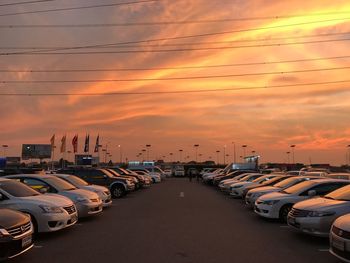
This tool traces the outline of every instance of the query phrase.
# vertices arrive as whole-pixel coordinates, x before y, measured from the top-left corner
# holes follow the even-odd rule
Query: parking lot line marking
[[[184,193],[185,192],[180,192],[180,195],[178,195],[182,198],[185,196]]]
[[[328,252],[330,250],[327,248],[321,248],[323,249],[318,249],[318,251],[323,252]]]

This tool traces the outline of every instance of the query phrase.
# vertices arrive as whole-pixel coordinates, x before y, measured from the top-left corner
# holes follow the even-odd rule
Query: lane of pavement
[[[338,261],[327,252],[328,246],[328,240],[315,238],[296,233],[279,222],[260,218],[247,208],[241,200],[233,200],[212,188],[195,181],[190,182],[186,179],[178,179],[172,178],[151,188],[136,192],[120,200],[115,201],[113,207],[108,209],[100,216],[84,220],[77,225],[64,231],[39,236],[36,243],[37,247],[25,255],[11,262],[48,262],[52,263],[59,262],[105,262],[109,261],[126,263],[151,262],[187,263],[192,262],[224,263],[229,262],[306,262],[328,262],[333,263]]]

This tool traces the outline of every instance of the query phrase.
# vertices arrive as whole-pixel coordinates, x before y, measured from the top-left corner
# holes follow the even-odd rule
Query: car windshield
[[[283,192],[289,194],[296,194],[309,188],[314,185],[314,182],[312,181],[306,181],[299,183],[284,190]]]
[[[252,177],[257,175],[251,174],[249,174],[245,176],[238,180],[241,181],[246,181],[250,179]]]
[[[110,178],[116,177],[115,176],[115,175],[109,171],[104,169],[101,169],[101,170],[104,174]]]
[[[350,185],[347,185],[332,192],[326,195],[325,198],[330,199],[332,199],[342,201],[350,201]]]
[[[281,181],[282,179],[283,181],[283,177],[279,176],[275,176],[277,177],[274,177],[268,180],[261,183],[261,185],[265,185],[269,184],[270,185]]]
[[[75,186],[80,186],[78,187],[84,186],[88,186],[89,184],[87,182],[80,178],[72,175],[71,175],[67,177],[67,180],[72,184]]]
[[[76,188],[75,186],[70,183],[67,182],[62,179],[58,178],[53,176],[53,177],[48,178],[47,177],[45,181],[49,184],[51,185],[59,191],[66,191],[75,190]]]
[[[36,196],[41,194],[26,185],[22,183],[18,182],[14,180],[10,180],[8,181],[4,181],[0,182],[0,188],[9,194],[15,197],[21,197]]]
[[[268,179],[272,176],[268,175],[270,176],[262,176],[257,178],[252,181],[254,183],[261,183],[259,182],[266,180],[270,180]]]

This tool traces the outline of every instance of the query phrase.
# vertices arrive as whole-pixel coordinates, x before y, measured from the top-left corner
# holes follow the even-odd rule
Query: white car
[[[232,184],[230,188],[231,190],[230,195],[234,197],[242,197],[245,189],[249,186],[256,186],[265,182],[279,175],[271,174],[266,174],[268,175],[261,176],[255,179],[252,179],[255,177],[252,177],[245,181],[239,182]]]
[[[67,174],[53,174],[53,175],[62,179],[70,183],[79,189],[83,189],[94,192],[99,196],[102,201],[103,205],[103,207],[108,207],[112,205],[112,201],[111,194],[108,188],[107,188],[103,186],[91,184],[88,183],[84,180],[76,176]]]
[[[239,185],[239,183],[247,182],[248,181],[252,181],[258,178],[263,176],[263,174],[257,173],[247,173],[246,175],[241,178],[237,181],[235,181],[231,183],[227,186],[228,188],[229,189],[225,191],[229,191],[227,192],[231,193],[233,189],[234,189],[236,185]],[[238,186],[237,187],[238,189]]]
[[[266,186],[255,189],[250,190],[246,195],[245,200],[246,204],[250,206],[254,206],[255,202],[259,197],[269,193],[278,192],[279,192],[294,185],[298,184],[305,181],[317,179],[321,179],[317,176],[297,176],[293,177],[287,178],[286,179],[282,181],[271,186]]]
[[[331,228],[330,237],[330,253],[332,254],[341,260],[345,262],[350,262],[350,214],[347,214],[336,219]]]
[[[318,179],[314,180],[306,181],[288,188],[279,192],[272,193],[266,194],[257,199],[255,203],[255,207],[254,212],[263,217],[270,218],[281,219],[286,221],[289,212],[294,204],[301,201],[312,198],[316,196],[322,196],[327,194],[333,191],[350,183],[350,182],[346,180],[330,179]]]
[[[230,192],[230,189],[231,185],[232,185],[240,181],[240,180],[248,175],[252,175],[252,173],[245,173],[241,174],[232,178],[223,180],[218,185],[220,190],[224,192]]]
[[[72,200],[75,205],[77,209],[79,218],[84,217],[90,216],[98,214],[102,212],[102,201],[96,193],[86,190],[82,189],[78,189],[71,184],[55,176],[51,175],[25,174],[21,175],[14,175],[6,176],[7,178],[16,179],[22,182],[32,188],[40,191],[43,193],[56,193],[60,195],[64,196]]]
[[[51,232],[60,230],[73,225],[77,222],[78,217],[76,208],[72,201],[69,199],[60,195],[54,194],[47,194],[43,195],[22,183],[15,180],[0,178],[0,208],[6,208],[16,210],[30,215],[32,221],[36,232]]]

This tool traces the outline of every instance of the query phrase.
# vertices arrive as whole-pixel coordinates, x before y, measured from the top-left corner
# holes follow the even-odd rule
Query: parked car
[[[277,176],[278,175],[270,174],[263,175],[262,174],[256,178],[252,176],[247,180],[246,181],[242,181],[232,184],[230,188],[231,189],[230,196],[237,197],[242,197],[245,189],[249,186],[252,185],[258,185],[268,181],[269,180]]]
[[[294,176],[275,184],[271,186],[267,186],[256,189],[253,189],[247,192],[245,199],[246,204],[250,206],[254,206],[255,202],[259,197],[269,193],[278,192],[282,191],[290,187],[305,181],[316,179],[321,179],[317,176]]]
[[[148,173],[148,175],[152,177],[153,184],[154,183],[160,183],[161,181],[161,173],[159,172],[154,171],[150,171],[151,168],[141,167],[129,167],[128,170],[133,171],[142,171]]]
[[[243,191],[242,199],[243,197],[245,200],[246,195],[250,190],[264,187],[268,186],[272,186],[293,176],[291,175],[286,175],[272,174],[276,176],[274,177],[269,180],[257,185],[247,185]],[[272,175],[271,173],[270,175]]]
[[[266,194],[258,198],[255,204],[255,208],[254,210],[258,215],[269,218],[278,218],[284,221],[286,221],[289,212],[294,204],[301,201],[319,196],[323,196],[337,189],[349,184],[350,182],[346,180],[332,179],[318,179],[314,180],[306,181],[288,188],[279,192]]]
[[[239,185],[241,183],[249,181],[252,181],[258,178],[263,176],[263,174],[257,173],[248,173],[243,177],[241,178],[237,181],[230,183],[229,184],[227,187],[229,188],[228,191],[230,193],[232,192],[235,186],[235,185]]]
[[[68,174],[73,174],[89,183],[103,186],[107,187],[110,191],[113,198],[120,198],[124,196],[129,192],[135,190],[135,185],[131,179],[127,178],[118,177],[114,175],[110,172],[105,169],[82,169],[78,168],[76,169],[67,169],[58,171],[61,173]]]
[[[7,208],[23,212],[30,215],[34,228],[35,232],[51,232],[60,230],[73,225],[77,222],[78,217],[76,208],[73,202],[69,199],[60,195],[54,194],[49,194],[43,195],[24,184],[15,180],[0,178],[0,208]]]
[[[8,209],[0,209],[0,261],[10,259],[20,255],[31,249],[34,246],[32,237],[33,231],[33,226],[31,222],[30,216],[17,211],[12,210]]]
[[[53,175],[62,179],[70,183],[79,189],[83,189],[94,192],[97,194],[102,201],[103,207],[108,207],[112,205],[111,193],[110,193],[109,189],[103,186],[96,185],[87,183],[86,181],[76,176],[67,174],[53,174]]]
[[[329,174],[328,174],[325,176],[333,179],[341,179],[350,180],[350,173],[331,173]]]
[[[185,175],[185,171],[184,166],[180,165],[176,165],[174,171],[174,176],[177,177],[184,177]]]
[[[238,175],[245,173],[252,173],[257,174],[257,172],[253,170],[235,170],[237,171],[233,171],[228,174],[224,174],[216,176],[213,179],[213,185],[219,185],[220,182],[224,180],[236,177]]]
[[[125,169],[118,167],[113,167],[109,169],[111,169],[118,173],[119,175],[124,176],[129,176],[136,177],[138,179],[138,183],[135,186],[136,189],[142,188],[142,187],[146,186],[146,181],[144,176],[136,174],[133,174],[128,171]]]
[[[73,185],[55,176],[51,175],[25,174],[21,175],[15,175],[7,176],[7,178],[16,179],[34,189],[42,193],[53,193],[61,195],[71,199],[76,207],[78,213],[78,217],[81,218],[90,216],[98,214],[102,212],[102,201],[96,193],[82,189],[78,189]]]
[[[333,222],[340,216],[350,213],[350,184],[334,191],[322,197],[303,201],[295,204],[290,212],[289,212],[287,221],[289,225],[302,232],[317,236],[328,237]]]
[[[229,193],[230,191],[230,186],[235,183],[241,181],[239,180],[246,176],[250,174],[251,173],[242,173],[244,174],[240,174],[232,178],[223,180],[220,182],[218,186],[221,191]]]
[[[350,262],[350,214],[347,214],[336,219],[331,228],[330,237],[330,253],[332,254],[341,260],[345,262]]]
[[[148,171],[132,171],[128,169],[126,169],[127,173],[128,171],[131,176],[131,174],[136,175],[141,175],[143,177],[145,182],[144,187],[149,187],[152,183],[156,183],[155,182],[152,177],[149,173]]]

